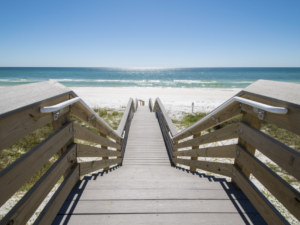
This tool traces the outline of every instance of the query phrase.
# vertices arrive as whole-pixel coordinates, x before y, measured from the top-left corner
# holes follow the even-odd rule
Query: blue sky
[[[36,0],[18,1],[0,0],[0,67],[10,66],[105,67],[274,67],[300,67],[300,1],[267,1],[263,0],[255,1],[239,0],[235,1],[225,0],[188,0],[182,1],[168,0],[138,0],[134,1],[98,0],[77,1],[61,0]]]

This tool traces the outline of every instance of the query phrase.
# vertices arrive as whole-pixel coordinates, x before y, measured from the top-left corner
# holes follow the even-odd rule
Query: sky
[[[254,0],[180,0],[90,0],[84,1],[80,0],[0,0],[0,67],[171,67],[300,67],[300,0],[276,0]]]

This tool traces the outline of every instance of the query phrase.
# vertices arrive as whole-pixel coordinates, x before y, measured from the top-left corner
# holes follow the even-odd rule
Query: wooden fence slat
[[[73,126],[75,129],[74,134],[74,138],[80,139],[82,140],[91,142],[96,143],[102,145],[110,146],[111,147],[120,149],[121,146],[118,144],[106,138],[102,137],[99,135],[85,128],[80,126],[80,125],[74,123]]]
[[[173,153],[175,157],[176,156],[182,156],[201,157],[208,157],[227,158],[235,158],[236,154],[236,144],[232,145],[228,145],[213,147],[203,148],[191,150],[187,150],[177,151]]]
[[[230,171],[232,168],[233,164],[222,163],[205,161],[201,161],[184,159],[173,158],[173,162],[188,166],[193,167],[211,172],[219,174],[230,177],[232,175]]]
[[[45,163],[67,143],[72,137],[72,123],[69,123],[54,133],[49,137],[36,146],[26,153],[21,157],[6,168],[0,172],[0,205],[4,204],[24,183],[42,167]]]
[[[71,114],[79,119],[86,124],[95,128],[99,131],[111,137],[112,139],[120,141],[121,138],[113,132],[112,133],[113,130],[105,126],[103,122],[96,117],[94,117],[88,121],[88,118],[92,118],[92,113],[87,110],[86,109],[80,102],[76,102],[78,103],[73,104],[71,109],[70,112]]]
[[[70,171],[68,175],[55,193],[47,204],[34,223],[34,225],[40,224],[43,225],[52,224],[52,222],[71,191],[79,179],[79,166],[77,163],[76,166]]]
[[[3,225],[12,220],[14,225],[21,224],[25,224],[30,218],[54,186],[69,167],[71,165],[75,162],[76,154],[75,155],[76,145],[74,144],[62,155],[40,179],[23,197],[9,212],[0,222],[1,225]]]
[[[179,143],[174,145],[174,148],[178,149],[181,148],[188,147],[196,145],[200,145],[209,143],[216,142],[229,139],[236,138],[239,136],[237,129],[239,129],[239,123],[237,123],[229,126],[204,135],[198,137],[184,142]]]
[[[121,136],[125,128],[127,120],[130,115],[131,108],[134,103],[132,98],[130,98],[127,104],[127,106],[120,122],[118,127],[117,132]]]
[[[244,130],[239,136],[246,141],[251,145],[257,149],[277,164],[296,178],[300,181],[300,153],[283,144],[275,139],[243,123],[240,123],[240,129]]]
[[[89,173],[108,167],[112,165],[118,164],[122,162],[122,159],[120,158],[116,158],[118,159],[108,159],[104,160],[96,161],[89,162],[79,163],[80,167],[80,176],[82,176]]]
[[[49,122],[53,120],[53,116],[52,113],[40,113],[40,107],[56,104],[68,100],[68,95],[66,95],[44,103],[40,105],[9,116],[0,120],[0,151],[10,146],[22,138],[33,132],[39,128],[43,127]],[[69,111],[65,109],[59,116],[63,115]]]
[[[241,109],[239,105],[239,103],[233,103],[233,104],[227,107],[220,112],[215,114],[214,113],[214,117],[219,119],[219,124],[231,119],[241,114]],[[188,137],[192,135],[208,129],[217,125],[216,121],[211,119],[212,120],[208,120],[204,123],[202,123],[187,130],[181,134],[173,138],[174,142],[178,141],[184,138]]]
[[[232,177],[235,182],[251,202],[256,209],[265,220],[268,224],[289,224],[286,220],[278,211],[266,198],[255,186],[242,172],[236,165],[234,165],[232,171]]]
[[[274,106],[283,107],[288,108],[288,113],[286,114],[277,114],[266,112],[265,113],[264,120],[289,131],[295,134],[300,135],[300,110],[299,108],[295,108],[290,105],[286,105],[277,103],[273,101],[254,96],[247,94],[245,94],[241,96],[241,97],[255,101]],[[257,113],[253,112],[253,107],[243,104],[242,109],[244,111],[250,114],[257,116]]]
[[[270,191],[298,220],[300,220],[300,193],[269,168],[261,162],[254,156],[241,146],[238,146],[238,150],[237,159],[248,171]]]
[[[77,144],[77,157],[108,157],[121,156],[121,152],[120,151],[106,150],[108,149],[99,148],[87,145],[79,144]]]
[[[88,118],[91,118],[92,116],[92,115],[80,102],[73,104],[70,113],[88,125],[93,127],[97,129],[99,131],[109,136],[115,140],[119,141],[122,139],[114,133],[112,129],[107,128],[103,123],[104,122],[100,121],[97,117],[95,117],[88,122]]]

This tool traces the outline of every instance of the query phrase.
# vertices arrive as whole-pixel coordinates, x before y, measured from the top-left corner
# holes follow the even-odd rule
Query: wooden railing
[[[54,218],[73,187],[81,176],[101,169],[108,170],[110,166],[117,165],[122,163],[131,121],[137,105],[131,98],[129,101],[120,124],[116,132],[101,120],[94,116],[94,112],[87,110],[84,105],[79,102],[62,109],[55,120],[52,113],[40,113],[40,107],[55,105],[78,96],[76,94],[62,85],[51,82],[42,82],[37,84],[23,85],[11,88],[2,88],[1,92],[3,97],[8,94],[15,95],[16,103],[10,99],[1,99],[1,105],[6,104],[6,108],[1,107],[0,112],[0,151],[8,147],[29,134],[51,122],[54,133],[23,155],[0,172],[0,204],[1,206],[15,194],[35,173],[57,153],[60,155],[58,159],[20,200],[5,216],[0,222],[0,224],[25,224],[31,217],[46,197],[62,176],[64,177],[63,181],[34,223],[37,224],[51,224]],[[71,121],[70,115],[73,115],[89,126],[98,131],[98,134],[85,128],[78,124]],[[88,157],[102,157],[102,159],[86,162],[78,162],[77,157],[81,158]],[[32,97],[30,100],[24,99],[31,95],[34,88],[36,97]],[[89,142],[101,145],[101,148],[92,146],[88,144]],[[84,144],[76,143],[75,139],[84,140]],[[22,104],[25,100],[28,104]]]
[[[169,154],[172,158],[172,163],[188,166],[192,172],[199,169],[225,176],[231,177],[234,184],[241,189],[256,208],[268,224],[288,224],[288,222],[260,191],[252,182],[249,178],[251,173],[296,219],[300,220],[300,191],[296,189],[257,158],[254,154],[257,149],[280,167],[298,180],[300,180],[300,153],[266,134],[260,130],[262,121],[266,121],[295,134],[300,136],[300,100],[299,95],[300,85],[266,81],[258,81],[238,94],[242,98],[273,106],[288,108],[288,113],[284,115],[265,112],[251,106],[234,102],[215,114],[214,110],[210,115],[210,119],[196,124],[180,132],[177,131],[158,97],[155,102],[153,111],[156,113]],[[201,160],[203,157],[218,158],[229,158],[234,159],[234,163],[225,163]],[[211,147],[205,147],[204,144],[209,144],[232,139],[236,139],[235,143],[221,146]],[[228,126],[221,126],[225,122],[240,115],[242,116],[240,122],[234,123]],[[207,130],[218,125],[223,128],[211,132]],[[293,95],[286,93],[293,90]],[[271,87],[266,91],[266,87]]]

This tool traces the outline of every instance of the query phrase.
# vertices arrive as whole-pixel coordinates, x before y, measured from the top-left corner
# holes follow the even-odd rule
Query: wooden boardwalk
[[[150,113],[148,107],[139,107],[132,121],[123,164],[107,171],[96,173],[91,176],[87,176],[76,185],[61,208],[52,224],[171,224],[266,224],[262,218],[244,194],[224,179],[219,179],[199,173],[192,173],[187,170],[171,166],[159,125],[154,113]]]

